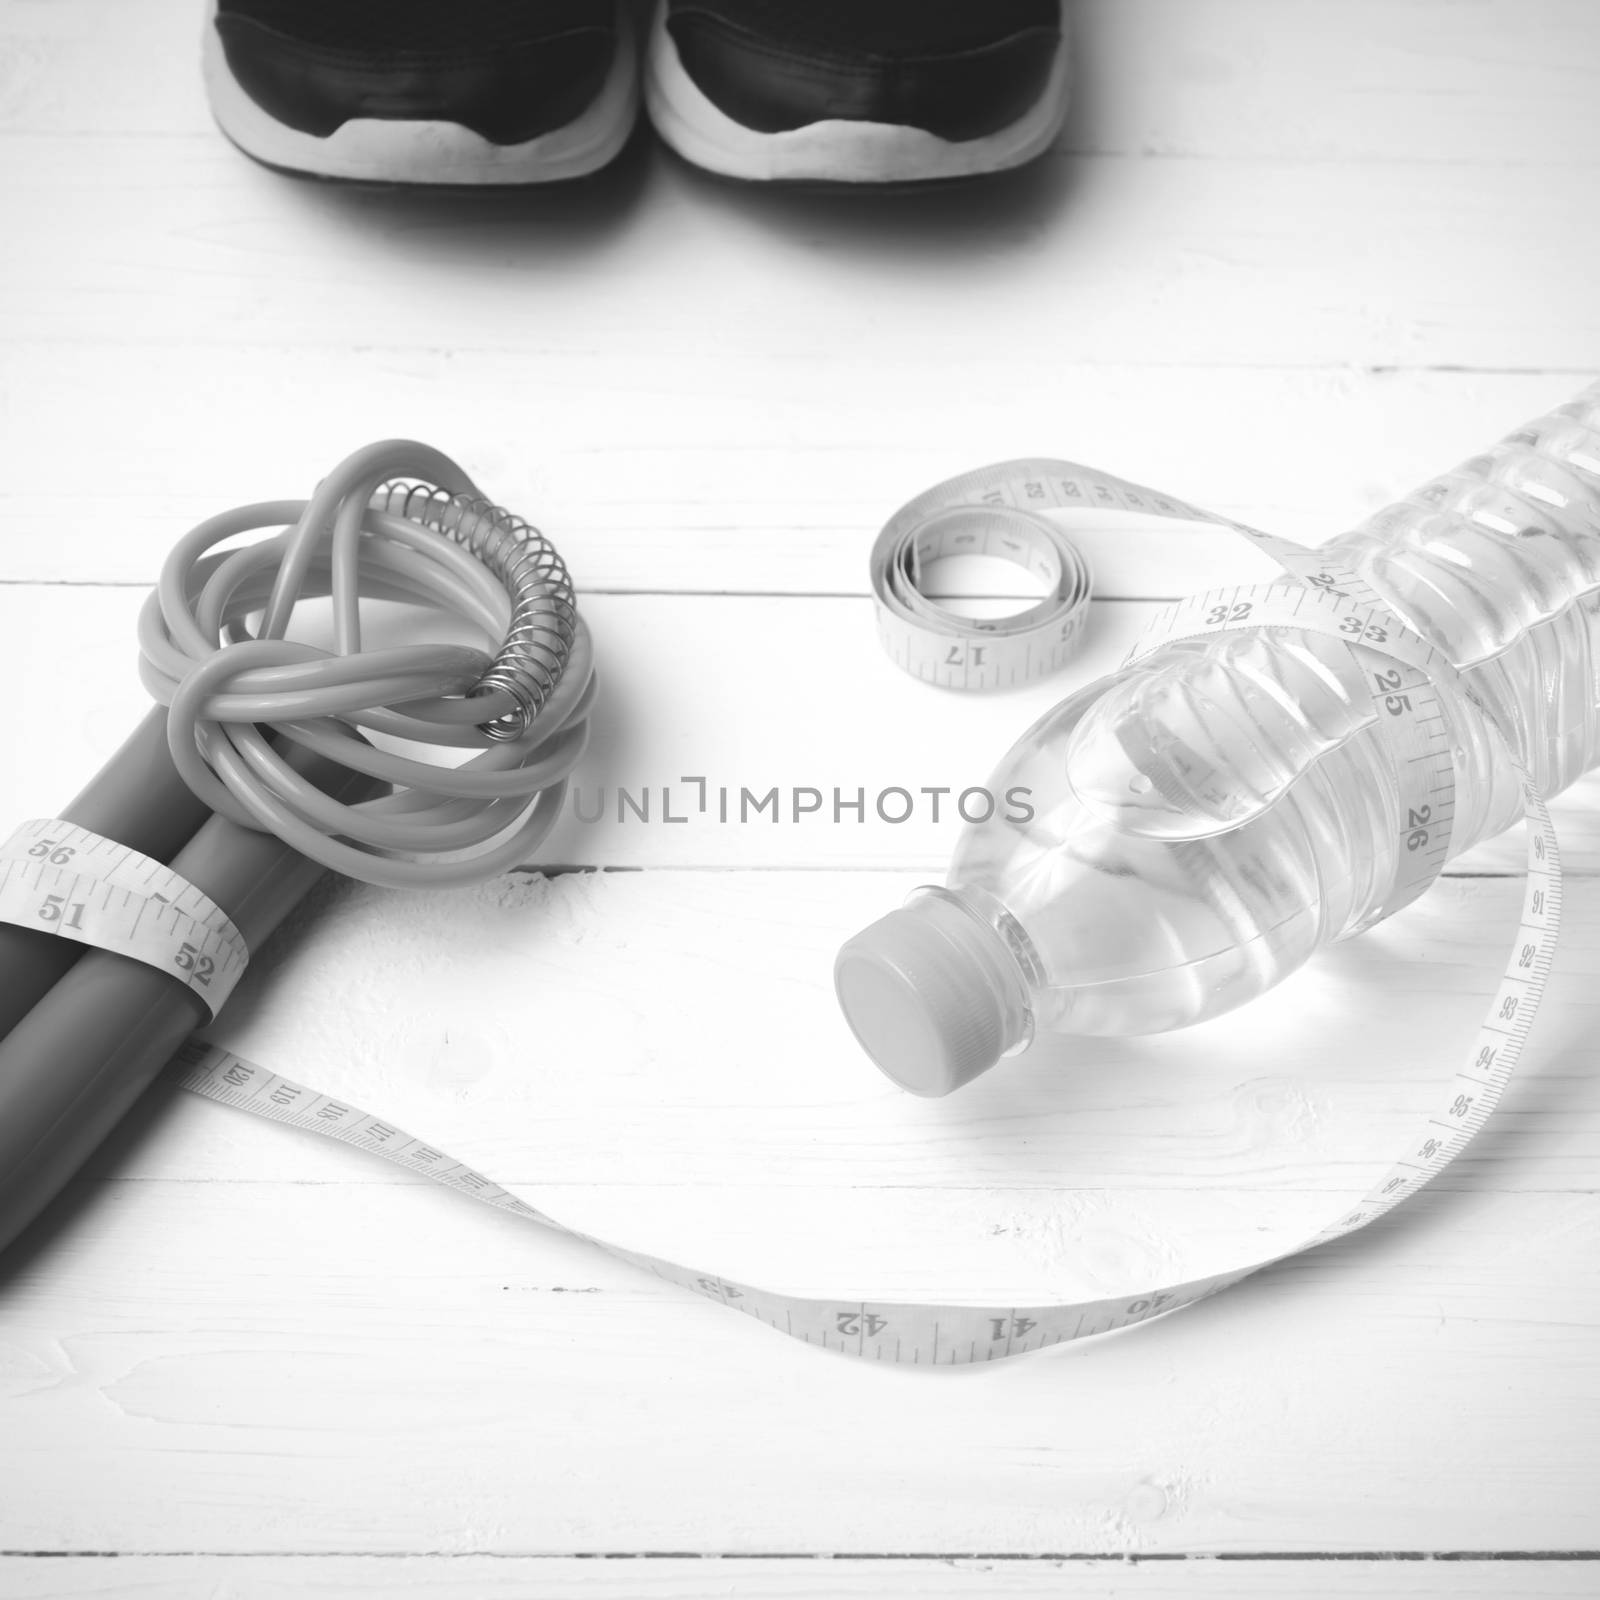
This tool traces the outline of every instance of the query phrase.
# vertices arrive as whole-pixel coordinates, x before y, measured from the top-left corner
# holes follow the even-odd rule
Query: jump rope
[[[202,1096],[362,1148],[507,1212],[574,1234],[483,1174],[380,1117],[246,1061],[205,1038],[249,958],[326,868],[388,888],[469,884],[529,863],[562,809],[567,779],[582,755],[596,689],[592,645],[562,559],[540,531],[484,499],[460,466],[427,445],[391,440],[355,452],[302,501],[263,502],[208,519],[177,543],[140,618],[141,678],[159,705],[61,817],[24,823],[0,851],[0,1250],[36,1217],[159,1074]],[[1499,730],[1452,663],[1406,625],[1351,567],[1151,490],[1073,463],[1029,459],[981,469],[928,491],[891,518],[873,550],[872,575],[881,639],[898,664],[928,681],[977,690],[1038,678],[1060,666],[1079,639],[1089,594],[1088,566],[1047,512],[1075,506],[1209,523],[1245,537],[1281,564],[1286,581],[1194,597],[1162,612],[1135,657],[1173,639],[1274,624],[1325,634],[1381,656],[1372,696],[1403,704],[1407,794],[1434,819],[1384,910],[1396,909],[1432,882],[1447,854],[1453,763],[1427,707],[1431,685],[1449,682]],[[939,1365],[989,1361],[1139,1323],[1210,1296],[1267,1265],[1370,1225],[1447,1167],[1486,1122],[1513,1074],[1546,987],[1559,924],[1561,881],[1554,827],[1534,783],[1517,763],[1529,832],[1527,885],[1511,951],[1475,1040],[1399,1159],[1358,1203],[1297,1247],[1225,1272],[1124,1296],[1051,1306],[932,1305],[788,1297],[578,1234],[609,1254],[815,1345],[876,1360]],[[926,568],[953,553],[998,555],[1043,580],[1046,598],[1016,617],[985,621],[956,616],[924,595]],[[362,601],[399,601],[466,631],[476,643],[364,647]],[[331,601],[332,647],[288,638],[299,605]],[[268,527],[280,531],[234,551],[217,546]]]

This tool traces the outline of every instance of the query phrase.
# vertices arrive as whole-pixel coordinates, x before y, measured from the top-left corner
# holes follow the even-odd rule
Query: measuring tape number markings
[[[22,824],[0,850],[0,919],[139,960],[185,984],[216,1017],[242,975],[248,958],[242,936],[214,901],[161,863],[82,828],[59,821],[39,819]]]
[[[1274,1263],[1369,1226],[1446,1168],[1487,1121],[1512,1077],[1546,988],[1559,929],[1562,882],[1554,826],[1531,777],[1517,763],[1529,829],[1527,878],[1516,937],[1483,1021],[1465,1057],[1402,1155],[1353,1207],[1302,1243],[1241,1267],[1124,1296],[1037,1306],[943,1305],[790,1296],[688,1267],[570,1229],[470,1167],[376,1115],[283,1077],[197,1036],[183,1047],[171,1068],[175,1083],[208,1099],[361,1148],[493,1207],[589,1242],[617,1259],[744,1313],[805,1342],[870,1359],[909,1364],[954,1365],[995,1360],[1133,1325],[1199,1301]],[[1455,777],[1436,685],[1449,684],[1504,735],[1452,663],[1404,625],[1358,575],[1321,555],[1086,468],[1024,460],[966,475],[912,502],[885,529],[902,549],[907,530],[951,511],[962,493],[1015,512],[1017,496],[1059,504],[1088,495],[1107,507],[1223,525],[1253,541],[1301,582],[1199,595],[1166,608],[1133,658],[1165,643],[1234,629],[1280,626],[1319,633],[1349,644],[1367,667],[1376,716],[1388,717],[1400,751],[1401,870],[1380,915],[1401,908],[1433,881],[1447,856]],[[245,947],[221,909],[159,864],[67,823],[26,823],[0,850],[0,918],[133,956],[187,983],[216,1012],[244,969]],[[1049,670],[1044,638],[985,630],[980,637],[1002,641],[999,655],[968,660],[964,687]],[[1081,620],[1064,615],[1056,603],[1057,645],[1069,645]],[[913,648],[913,659],[926,659],[931,628]],[[1021,535],[1009,516],[993,537]],[[942,533],[926,549],[945,549]]]

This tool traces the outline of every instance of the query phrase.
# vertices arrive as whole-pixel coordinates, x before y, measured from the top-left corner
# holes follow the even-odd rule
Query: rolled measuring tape
[[[609,1243],[560,1224],[485,1175],[377,1115],[279,1075],[198,1037],[182,1047],[170,1070],[176,1084],[206,1098],[368,1151],[500,1210],[584,1240],[623,1262],[751,1316],[805,1343],[868,1359],[902,1364],[961,1365],[991,1361],[1131,1326],[1205,1299],[1270,1265],[1367,1227],[1445,1170],[1486,1123],[1514,1074],[1547,986],[1559,928],[1562,881],[1554,826],[1531,777],[1512,759],[1520,777],[1528,829],[1528,870],[1521,915],[1507,961],[1475,1039],[1400,1156],[1356,1204],[1299,1245],[1227,1271],[1110,1298],[1035,1306],[957,1305],[830,1299],[782,1294]],[[1368,667],[1376,714],[1394,718],[1404,746],[1402,870],[1383,912],[1399,908],[1435,878],[1448,852],[1454,774],[1429,695],[1444,681],[1480,710],[1499,738],[1499,726],[1453,665],[1406,627],[1360,579],[1325,556],[1126,484],[1151,503],[1130,508],[1221,524],[1252,540],[1300,581],[1196,596],[1169,608],[1135,656],[1176,638],[1273,625],[1319,633],[1344,641]],[[186,946],[222,957],[236,948],[241,972],[244,947],[220,910],[160,865],[59,821],[25,825],[0,851],[0,918],[126,953],[197,987],[182,955]],[[159,935],[146,937],[144,918],[113,909],[127,897],[144,905]],[[55,913],[67,905],[86,908],[76,916]]]
[[[895,512],[877,537],[869,561],[879,639],[892,660],[911,675],[944,688],[987,690],[1019,686],[1057,672],[1081,641],[1091,594],[1091,573],[1085,557],[1063,531],[1040,513],[1098,503],[1096,476],[1068,463],[1022,460],[983,468],[939,484]],[[978,620],[952,611],[924,593],[927,569],[945,558],[976,555],[1005,560],[1044,583],[1047,594],[1037,604],[1009,616]],[[1140,509],[1116,501],[1112,509]]]

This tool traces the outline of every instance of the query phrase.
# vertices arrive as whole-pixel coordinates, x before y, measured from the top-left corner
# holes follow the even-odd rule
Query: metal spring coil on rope
[[[592,648],[564,562],[543,532],[484,498],[459,466],[436,450],[410,441],[386,441],[357,451],[325,478],[308,500],[251,504],[206,520],[175,545],[140,620],[142,681],[168,710],[168,745],[183,781],[220,816],[276,836],[327,867],[385,887],[431,887],[474,882],[526,863],[560,814],[569,774],[583,752],[594,691]],[[361,601],[394,600],[453,618],[477,643],[363,647]],[[302,600],[331,599],[333,648],[288,639],[289,624]],[[345,802],[305,775],[318,761],[368,778],[360,797]],[[215,549],[235,535],[263,529],[278,531],[240,549]],[[417,759],[418,746],[472,753],[461,761]]]
[[[522,735],[554,692],[567,665],[578,626],[574,589],[562,558],[545,534],[518,516],[477,496],[456,494],[429,484],[389,483],[374,495],[374,507],[427,526],[464,548],[500,579],[513,599],[512,619],[504,642],[474,694],[502,691],[516,701],[516,709],[479,726],[493,740],[512,740]]]

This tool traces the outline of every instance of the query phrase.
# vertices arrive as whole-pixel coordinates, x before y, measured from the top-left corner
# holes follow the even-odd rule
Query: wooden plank
[[[1087,462],[1303,542],[1318,543],[1572,395],[1580,380],[1566,375],[1068,365],[997,345],[963,359],[961,394],[953,392],[944,355],[872,342],[873,383],[840,385],[832,344],[782,361],[735,345],[709,347],[691,369],[648,349],[551,351],[536,361],[494,348],[445,352],[414,343],[427,332],[408,319],[374,347],[287,351],[267,343],[11,343],[4,357],[14,469],[0,483],[0,579],[151,582],[173,542],[193,523],[237,503],[305,495],[345,451],[385,431],[419,437],[457,455],[491,496],[547,528],[586,590],[865,594],[870,541],[892,510],[929,486],[980,464],[1037,452]],[[1097,594],[1120,598],[1176,597],[1260,569],[1234,537],[1179,524],[1075,518],[1072,530],[1093,566]],[[174,431],[168,401],[204,394],[210,421],[194,439]]]
[[[458,1555],[387,1558],[174,1556],[33,1560],[0,1557],[0,1578],[13,1600],[145,1600],[213,1600],[222,1584],[230,1600],[274,1600],[291,1593],[306,1600],[355,1600],[364,1596],[426,1596],[430,1600],[554,1600],[580,1592],[600,1600],[699,1600],[709,1592],[763,1600],[808,1600],[822,1592],[842,1600],[1005,1600],[1011,1597],[1067,1596],[1093,1600],[1236,1600],[1358,1596],[1363,1600],[1485,1600],[1506,1595],[1538,1600],[1585,1600],[1592,1595],[1593,1564],[1577,1561],[1282,1560],[1145,1562],[896,1558],[864,1561],[841,1558],[759,1558],[626,1557],[616,1560]]]
[[[216,1036],[250,1058],[394,1121],[503,1181],[573,1187],[689,1184],[662,1247],[689,1253],[730,1243],[717,1200],[694,1198],[702,1185],[771,1186],[787,1216],[793,1189],[886,1189],[879,1229],[918,1249],[914,1222],[894,1211],[902,1190],[1071,1190],[1092,1207],[1125,1189],[1142,1217],[1152,1192],[1221,1190],[1216,1226],[1236,1228],[1235,1190],[1257,1196],[1262,1214],[1251,1221],[1286,1246],[1329,1219],[1401,1153],[1459,1063],[1506,957],[1520,890],[1513,880],[1453,880],[1382,929],[1327,952],[1277,990],[1211,1025],[1161,1036],[1045,1042],[945,1101],[910,1098],[877,1073],[846,1030],[832,993],[831,962],[841,940],[899,902],[916,879],[887,873],[649,873],[576,875],[455,895],[394,895],[347,886],[323,890],[257,958]],[[1600,909],[1586,882],[1572,900],[1551,990],[1520,1080],[1491,1128],[1439,1182],[1442,1187],[1554,1193],[1591,1186],[1600,1158],[1600,1082],[1587,1066]],[[130,1178],[400,1184],[417,1181],[383,1163],[180,1096],[132,1146]],[[620,1193],[603,1217],[573,1214],[574,1225],[632,1226],[627,1213],[660,1214]],[[817,1216],[816,1236],[849,1234],[850,1218]],[[1219,1247],[1245,1259],[1251,1240],[1235,1231]],[[1132,1230],[1151,1236],[1170,1230],[1158,1216]],[[1037,1228],[1019,1224],[1022,1255]]]
[[[1082,650],[1057,677],[1014,692],[967,695],[930,688],[899,671],[879,649],[869,602],[863,598],[594,596],[579,602],[596,636],[602,692],[591,745],[566,812],[539,859],[560,865],[838,868],[872,866],[942,875],[960,834],[959,795],[986,782],[1009,746],[1056,701],[1116,668],[1146,631],[1155,608],[1146,602],[1097,606]],[[0,728],[19,758],[0,765],[0,819],[55,815],[141,717],[149,702],[136,676],[135,624],[144,593],[134,588],[0,585],[0,636],[13,642],[22,677]],[[1567,870],[1587,874],[1600,864],[1600,776],[1575,784],[1556,805]],[[1520,826],[1458,862],[1458,870],[1522,873],[1526,857]],[[1247,550],[1244,559],[1262,577],[1271,569]],[[650,821],[638,816],[648,789]]]
[[[1076,106],[1062,146],[1065,151],[1195,157],[1246,155],[1309,161],[1403,159],[1581,165],[1595,160],[1592,87],[1585,70],[1600,49],[1600,25],[1586,0],[1484,0],[1464,7],[1439,0],[1347,0],[1338,7],[1265,0],[1089,0],[1070,9],[1077,62]],[[7,70],[0,82],[0,134],[80,135],[87,123],[108,133],[154,139],[210,132],[196,65],[197,12],[139,1],[54,0],[48,5],[8,4],[0,13],[0,38]]]
[[[652,152],[640,172],[577,193],[423,195],[296,185],[244,161],[218,138],[163,140],[155,162],[145,141],[19,135],[6,141],[0,195],[9,223],[0,338],[105,345],[232,347],[249,340],[308,353],[307,386],[320,382],[321,351],[392,344],[398,330],[442,353],[491,349],[522,356],[530,390],[553,352],[653,350],[665,409],[696,390],[708,347],[744,348],[769,363],[751,406],[783,406],[785,369],[795,360],[850,351],[849,386],[895,394],[885,376],[914,352],[941,358],[952,375],[997,350],[1041,372],[1076,364],[1460,366],[1586,373],[1600,367],[1600,315],[1585,274],[1600,222],[1561,186],[1533,181],[1515,165],[1411,163],[1319,167],[1315,185],[1297,163],[1079,158],[1067,186],[1048,169],[1021,183],[842,209],[836,197],[732,189]],[[638,262],[649,262],[650,293],[639,291]],[[1526,240],[1541,242],[1532,279]]]
[[[1576,1549],[1591,1541],[1600,1288],[1589,1270],[1600,1226],[1597,1196],[1424,1196],[1368,1239],[1348,1240],[1133,1334],[960,1374],[881,1370],[807,1348],[559,1242],[532,1243],[514,1220],[406,1189],[186,1183],[118,1185],[12,1272],[3,1307],[5,1543],[12,1550],[570,1553],[574,1551],[1058,1553]],[[850,1247],[857,1259],[882,1247],[863,1226]]]
[[[1526,163],[1540,168],[1595,161],[1593,65],[1600,56],[1600,16],[1582,0],[1458,5],[1442,0],[1364,0],[1332,8],[1305,0],[1207,0],[1092,0],[1074,8],[1079,100],[1067,147],[1187,158],[1268,154],[1289,160],[1381,163],[1398,159]]]

